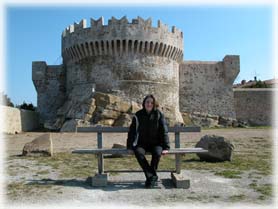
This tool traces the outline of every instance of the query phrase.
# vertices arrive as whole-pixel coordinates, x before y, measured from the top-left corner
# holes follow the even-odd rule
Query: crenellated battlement
[[[116,19],[115,16],[108,20],[108,25],[104,25],[104,18],[102,17],[96,20],[92,18],[90,20],[90,27],[87,28],[87,23],[86,19],[82,19],[79,23],[76,23],[76,22],[68,27],[63,31],[62,36],[63,38],[69,35],[74,32],[79,32],[83,30],[84,29],[96,30],[100,30],[102,28],[106,28],[106,29],[118,27],[138,27],[146,29],[159,29],[163,31],[163,32],[167,32],[175,34],[183,38],[183,34],[181,30],[178,29],[174,26],[172,26],[171,30],[169,30],[169,26],[167,24],[163,24],[161,20],[158,20],[157,25],[157,27],[152,27],[152,20],[153,19],[149,18],[146,20],[138,16],[136,19],[132,19],[132,22],[128,22],[128,20],[125,16],[120,19]]]
[[[152,27],[152,18],[145,19],[139,17],[129,22],[125,15],[120,19],[112,18],[108,20],[108,25],[104,25],[104,18],[102,17],[96,20],[92,18],[90,20],[90,27],[87,27],[87,23],[85,19],[66,28],[62,35],[62,54],[64,61],[73,61],[75,62],[90,56],[100,56],[104,55],[115,56],[121,56],[125,54],[144,54],[150,56],[157,56],[166,57],[179,62],[183,60],[183,35],[181,31],[174,26],[172,28],[169,32],[169,27],[160,20],[158,20],[157,27]]]

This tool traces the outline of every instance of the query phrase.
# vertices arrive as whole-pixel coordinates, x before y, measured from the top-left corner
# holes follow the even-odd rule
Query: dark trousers
[[[139,145],[134,148],[134,152],[137,160],[139,164],[143,170],[147,179],[151,178],[153,176],[157,176],[156,170],[157,170],[161,155],[162,151],[162,147],[160,146],[156,146],[148,148],[144,148],[144,147]],[[151,152],[152,156],[151,162],[150,165],[145,157],[146,152]]]

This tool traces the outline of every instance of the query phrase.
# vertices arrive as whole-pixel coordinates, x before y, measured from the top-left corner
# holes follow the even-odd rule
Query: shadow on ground
[[[127,181],[109,181],[107,186],[105,187],[92,187],[90,183],[91,181],[91,177],[89,177],[85,180],[71,179],[64,179],[60,180],[48,179],[35,180],[31,180],[26,184],[28,185],[41,186],[52,185],[70,187],[81,187],[85,189],[95,190],[112,191],[122,190],[139,189],[145,189],[144,184],[146,183],[145,182],[141,180]],[[172,183],[171,179],[160,179],[162,180],[158,181],[158,185],[153,188],[154,189],[171,189],[175,188],[173,183]]]

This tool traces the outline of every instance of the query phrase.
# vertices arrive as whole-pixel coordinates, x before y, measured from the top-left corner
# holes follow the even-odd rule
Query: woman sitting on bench
[[[153,95],[147,95],[144,99],[142,104],[143,108],[137,112],[136,112],[129,129],[127,143],[127,149],[134,151],[137,160],[144,172],[146,177],[145,188],[151,188],[155,186],[158,180],[158,177],[156,172],[160,160],[161,154],[166,154],[170,148],[169,143],[168,130],[164,116],[161,112],[157,109],[158,105]],[[151,163],[149,164],[145,157],[146,152],[150,152],[152,155]]]

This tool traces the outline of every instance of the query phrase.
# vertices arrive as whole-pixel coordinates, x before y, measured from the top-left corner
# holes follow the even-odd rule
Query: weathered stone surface
[[[104,109],[101,113],[101,119],[114,119],[114,120],[118,118],[121,114],[121,112],[113,110],[108,109]]]
[[[129,127],[132,121],[132,116],[129,114],[124,113],[120,115],[115,122],[113,126]]]
[[[219,119],[219,116],[215,115],[208,114],[207,117],[208,118],[210,118],[216,121],[220,120]]]
[[[165,117],[166,123],[167,121],[168,126],[172,126],[184,124],[183,118],[182,117],[180,113],[180,117],[176,115],[175,114],[175,108],[172,108],[168,106],[163,106],[159,108],[161,110]]]
[[[248,125],[246,122],[242,121],[237,121],[236,119],[232,118],[228,118],[221,116],[213,115],[200,112],[196,112],[190,113],[183,112],[182,114],[185,122],[185,125],[194,125],[202,127],[210,127],[208,128],[215,127],[219,128],[230,127],[247,127]]]
[[[43,135],[38,137],[32,141],[24,145],[23,151],[22,154],[24,156],[53,156],[53,148],[51,136],[50,134],[45,134]]]
[[[231,161],[232,159],[232,152],[234,148],[234,147],[230,142],[230,141],[221,136],[211,135],[204,135],[196,145],[195,147],[200,147],[204,149],[208,150],[208,153],[197,153],[198,157],[199,155],[200,160],[212,162],[227,161]]]
[[[123,148],[123,149],[127,147],[126,146],[121,144],[115,143],[114,143],[112,147],[112,149],[116,149]],[[120,157],[124,157],[124,155],[120,154],[112,154],[111,157],[120,158]]]
[[[216,127],[218,124],[218,119],[217,121],[218,117],[216,116],[214,116],[208,115],[204,113],[195,112],[191,114],[190,113],[190,117],[193,124],[198,126],[205,127]]]
[[[76,127],[79,126],[85,125],[89,125],[89,123],[85,121],[76,119],[72,119],[67,121],[63,124],[63,125],[60,131],[63,132],[76,132]]]
[[[107,186],[109,175],[108,173],[105,173],[101,174],[96,174],[96,175],[92,177],[92,186],[95,187],[103,187]]]
[[[236,118],[235,110],[234,105],[234,100],[233,83],[238,74],[240,70],[240,61],[239,56],[231,55],[226,55],[222,61],[211,62],[203,61],[185,61],[179,65],[179,89],[180,111],[183,112],[202,112],[211,114],[216,115],[220,115],[226,117]]]
[[[189,189],[190,187],[190,181],[189,179],[185,179],[182,175],[183,174],[179,174],[172,172],[171,175],[172,180],[176,188],[178,188]]]
[[[126,146],[118,143],[114,143],[112,147],[112,149],[115,148],[126,148]]]
[[[44,126],[44,128],[48,129],[52,131],[57,131],[62,127],[65,120],[64,117],[60,117],[58,118],[54,121],[50,120],[45,121]]]
[[[19,133],[23,131],[25,132],[28,131],[32,131],[36,130],[39,126],[39,115],[37,112],[33,111],[16,108],[12,107],[6,106],[1,105],[1,92],[0,94],[0,111],[3,116],[5,116],[5,118],[2,123],[0,127],[0,133],[14,134]]]
[[[38,111],[40,115],[40,123],[43,123],[47,121],[54,121],[57,113],[57,109],[62,106],[66,98],[65,94],[66,86],[66,75],[65,70],[63,65],[48,65],[44,62],[38,61],[40,62],[32,62],[32,79],[37,92],[38,93],[37,102]]]
[[[131,113],[133,114],[140,110],[142,107],[142,105],[133,101],[131,103]]]
[[[103,119],[101,120],[97,123],[98,125],[111,126],[114,124],[115,120],[111,119]]]
[[[96,101],[96,106],[100,106],[106,109],[113,110],[120,112],[127,112],[131,108],[131,104],[128,102],[123,101],[123,99],[117,96],[111,94],[107,94],[98,92],[97,91],[94,97]]]
[[[96,107],[95,104],[95,100],[90,98],[87,99],[92,103],[90,103],[85,100],[84,103],[82,103],[78,101],[71,101],[69,102],[69,106],[68,111],[67,111],[65,116],[66,118],[79,119],[86,120],[90,120],[90,117],[94,111]]]
[[[194,123],[193,123],[189,113],[183,112],[182,111],[183,122],[184,120],[184,125],[194,125]]]
[[[223,125],[225,127],[232,127],[234,123],[235,125],[236,121],[236,120],[232,118],[219,117],[219,125]]]
[[[275,96],[275,92],[278,89],[272,88],[261,88],[257,89],[251,88],[244,88],[242,89],[238,88],[234,90],[234,101],[237,119],[242,122],[239,126],[247,126],[247,124],[256,126],[261,125],[271,125],[273,121],[273,105]]]

